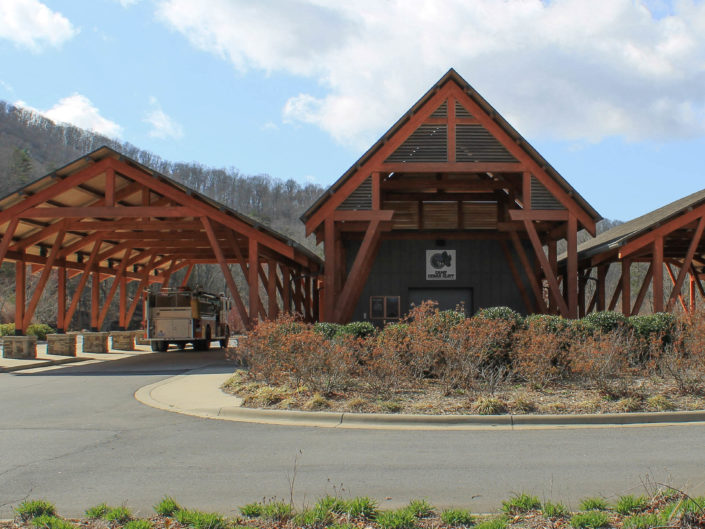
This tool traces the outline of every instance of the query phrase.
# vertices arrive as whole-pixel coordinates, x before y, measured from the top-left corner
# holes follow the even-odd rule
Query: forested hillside
[[[4,196],[24,184],[44,175],[61,166],[104,145],[108,146],[145,165],[177,180],[205,195],[210,196],[240,212],[252,217],[313,249],[313,244],[305,240],[303,224],[298,220],[300,215],[322,193],[322,187],[313,184],[301,185],[293,180],[283,180],[264,175],[245,175],[233,168],[213,168],[194,163],[170,162],[128,143],[122,143],[74,126],[55,123],[37,114],[0,101],[0,196]]]

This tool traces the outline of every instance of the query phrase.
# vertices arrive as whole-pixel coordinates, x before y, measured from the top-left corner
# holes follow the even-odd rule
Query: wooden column
[[[317,277],[314,277],[312,283],[312,318],[314,322],[319,321],[319,310],[320,294],[318,286],[319,282]]]
[[[310,275],[306,275],[304,279],[304,316],[306,321],[312,321],[312,314],[311,291],[311,279]]]
[[[119,328],[122,330],[126,330],[127,327],[125,318],[127,309],[127,284],[128,284],[126,276],[124,274],[119,276],[119,286],[120,290],[119,295]]]
[[[95,332],[99,331],[98,325],[100,308],[100,280],[98,271],[94,270],[92,273],[91,300],[91,331]]]
[[[66,309],[66,281],[67,279],[65,266],[61,266],[57,268],[57,333],[62,334],[67,330],[64,321]]]
[[[270,259],[267,262],[267,285],[268,307],[267,313],[269,319],[273,320],[277,318],[278,314],[278,308],[276,288],[276,279],[277,269],[276,263]]]
[[[631,278],[630,274],[631,262],[630,258],[624,258],[621,263],[622,267],[621,285],[622,305],[622,313],[626,316],[630,316],[631,312]]]
[[[568,293],[567,300],[569,317],[574,318],[578,318],[578,278],[577,255],[577,217],[571,212],[568,217],[567,230],[567,280],[566,285]]]
[[[26,268],[24,260],[22,259],[15,262],[15,304],[16,308],[15,313],[15,335],[24,335],[25,328],[23,328],[25,311],[26,276]],[[22,256],[24,259],[24,254]]]
[[[553,271],[554,275],[558,276],[557,253],[557,240],[552,239],[547,242],[549,257],[549,262]],[[556,306],[552,296],[548,295],[548,305],[549,313],[555,312]]]
[[[259,246],[258,241],[250,236],[248,248],[248,259],[249,263],[248,270],[249,300],[249,306],[250,324],[253,328],[258,322],[258,316],[260,311],[259,286]]]
[[[664,306],[663,272],[663,237],[658,237],[653,244],[653,263],[654,267],[653,278],[653,307],[654,312],[663,312]]]
[[[336,281],[335,272],[337,267],[336,258],[335,229],[334,220],[331,218],[326,218],[324,222],[324,253],[325,257],[324,280],[324,309],[323,316],[325,321],[330,322],[334,321],[334,311],[336,296]]]
[[[597,283],[597,311],[604,311],[606,308],[606,277],[608,269],[608,265],[601,265],[596,269],[598,270]]]

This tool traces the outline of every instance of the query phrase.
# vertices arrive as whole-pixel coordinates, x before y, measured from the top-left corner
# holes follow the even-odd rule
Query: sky
[[[0,99],[38,112],[55,121],[75,124],[133,144],[169,160],[236,168],[244,173],[330,185],[452,66],[486,98],[573,186],[604,218],[628,220],[705,187],[705,1],[687,0],[256,0],[1,0],[0,5]]]

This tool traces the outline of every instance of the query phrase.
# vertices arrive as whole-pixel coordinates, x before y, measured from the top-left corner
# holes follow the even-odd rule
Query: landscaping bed
[[[705,527],[705,498],[692,498],[680,491],[665,487],[660,487],[643,496],[626,495],[609,502],[600,497],[584,498],[574,513],[561,503],[542,501],[537,497],[523,493],[507,498],[495,514],[478,514],[463,508],[437,509],[423,499],[413,500],[405,507],[393,510],[380,510],[376,501],[368,497],[344,498],[336,496],[327,496],[307,507],[295,509],[291,502],[273,500],[240,506],[236,517],[227,517],[222,514],[183,508],[171,497],[164,497],[155,507],[155,515],[145,518],[136,518],[126,506],[112,507],[102,504],[87,509],[85,518],[67,519],[60,517],[51,503],[43,500],[26,500],[16,508],[15,521],[0,522],[0,529],[233,529],[241,528],[282,529],[445,529],[469,527],[476,529],[523,529],[556,528],[595,529],[599,528],[638,529],[665,527],[680,529]]]
[[[471,319],[456,311],[439,311],[432,303],[426,303],[412,310],[406,319],[378,330],[363,321],[345,325],[304,323],[289,316],[261,323],[228,354],[245,366],[223,385],[224,391],[243,398],[243,407],[300,410],[322,410],[369,413],[456,414],[548,414],[686,411],[705,410],[705,314],[657,314],[627,318],[615,312],[594,313],[580,320],[568,320],[555,316],[540,315],[524,318],[505,307],[482,310]]]

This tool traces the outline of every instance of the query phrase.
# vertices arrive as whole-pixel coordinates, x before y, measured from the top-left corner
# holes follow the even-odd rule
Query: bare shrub
[[[573,340],[569,352],[571,370],[573,374],[587,381],[605,395],[614,399],[630,395],[629,382],[625,376],[628,372],[628,356],[633,344],[633,336],[630,332],[614,331],[607,334],[597,332],[592,335],[584,336],[579,340]]]
[[[572,340],[572,334],[567,324],[560,325],[551,325],[542,318],[527,319],[526,328],[518,330],[514,337],[514,346],[511,353],[511,360],[515,375],[521,379],[533,385],[541,387],[547,386],[566,375],[569,369],[568,351]]]

